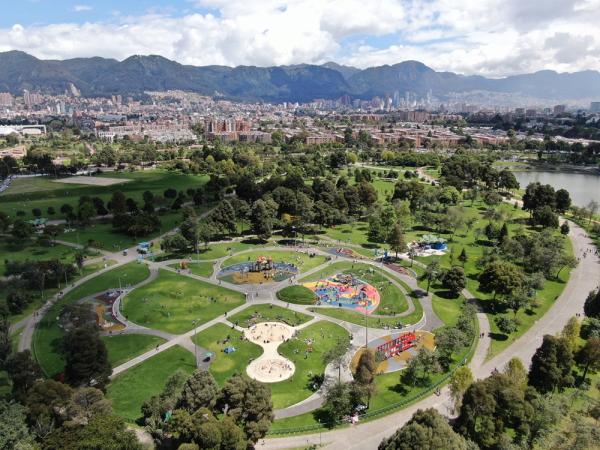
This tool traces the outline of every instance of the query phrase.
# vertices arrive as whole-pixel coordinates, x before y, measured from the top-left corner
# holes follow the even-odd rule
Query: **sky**
[[[76,57],[102,56],[121,60],[135,54],[157,54],[184,64],[201,65],[254,65],[263,66],[305,63],[318,64],[330,61],[362,68],[416,59],[437,70],[497,77],[548,69],[564,72],[592,69],[600,71],[600,0],[169,0],[0,0],[0,51],[21,50],[43,59],[66,59]]]

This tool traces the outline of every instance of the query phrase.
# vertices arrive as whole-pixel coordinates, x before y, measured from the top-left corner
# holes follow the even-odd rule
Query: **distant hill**
[[[73,84],[85,96],[137,95],[149,90],[179,89],[228,99],[277,102],[288,101],[306,102],[316,98],[337,98],[345,94],[358,98],[391,95],[397,90],[402,96],[406,90],[423,96],[429,91],[442,99],[454,92],[486,91],[517,94],[544,99],[570,100],[600,98],[600,73],[596,71],[585,71],[573,73],[561,73],[546,71],[495,79],[478,76],[466,76],[448,72],[438,72],[417,61],[407,61],[396,64],[360,69],[331,62],[320,65],[305,64],[289,66],[264,67],[246,66],[231,67],[221,66],[195,66],[183,65],[159,56],[133,56],[121,61],[96,57],[71,59],[62,61],[41,60],[20,51],[0,52],[0,92],[7,91],[18,95],[25,89],[50,93],[63,93]]]

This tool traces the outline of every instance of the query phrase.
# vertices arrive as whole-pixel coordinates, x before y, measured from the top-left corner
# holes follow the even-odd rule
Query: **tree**
[[[411,358],[408,363],[407,368],[403,371],[402,378],[403,381],[414,386],[424,386],[429,382],[431,374],[436,373],[440,371],[440,365],[435,353],[425,348],[421,348],[416,355]]]
[[[390,249],[396,253],[396,259],[399,252],[405,252],[407,248],[406,242],[400,225],[397,223],[388,237],[387,242],[390,247]]]
[[[95,217],[97,213],[96,209],[91,201],[85,201],[78,206],[78,210],[77,214],[78,218],[82,225],[88,225],[91,223],[91,219]]]
[[[568,191],[564,189],[560,189],[556,191],[555,196],[556,211],[563,214],[570,208],[571,204],[571,200],[570,195]]]
[[[350,386],[348,383],[344,383],[338,380],[327,390],[326,397],[326,403],[323,409],[324,409],[328,419],[332,424],[341,420],[345,416],[350,415],[353,411],[353,404],[351,395]]]
[[[570,229],[569,225],[567,221],[564,221],[560,226],[560,233],[565,236],[569,234]]]
[[[364,349],[361,353],[356,368],[354,376],[355,381],[359,383],[364,385],[373,383],[375,376],[377,372],[378,363],[376,360],[375,355],[373,351],[369,349]]]
[[[219,390],[218,386],[211,373],[207,370],[197,369],[186,382],[183,388],[179,403],[179,407],[186,409],[191,412],[193,412],[201,408],[212,408],[216,403]]]
[[[95,386],[101,389],[108,383],[108,379],[112,371],[108,358],[106,347],[103,341],[96,330],[90,327],[82,327],[80,328],[75,328],[66,334],[62,343],[62,350],[65,357],[65,374],[67,382],[71,385],[76,387],[87,386]]]
[[[99,415],[94,417],[85,425],[69,422],[52,432],[43,442],[43,450],[49,450],[60,449],[65,450],[102,449],[142,450],[142,446],[138,441],[134,432],[127,430],[125,422],[121,418],[110,415]]]
[[[587,317],[590,317],[600,319],[600,289],[596,289],[598,290],[591,291],[585,301],[584,306],[584,312]]]
[[[561,332],[560,336],[567,342],[570,348],[573,353],[576,349],[578,340],[580,336],[581,325],[576,317],[571,317],[566,324]]]
[[[29,350],[11,354],[7,359],[5,364],[5,368],[12,383],[12,389],[15,396],[19,399],[24,399],[28,390],[32,387],[36,380],[40,379],[42,376],[41,370],[36,361],[34,361]]]
[[[576,361],[579,366],[583,368],[582,381],[585,380],[588,370],[591,369],[595,371],[600,370],[600,337],[590,337],[585,344],[577,354],[576,357]]]
[[[468,261],[468,256],[465,250],[465,248],[462,248],[461,252],[459,255],[458,259],[462,264],[464,268],[464,264]]]
[[[175,233],[177,234],[169,235],[164,237],[161,243],[161,249],[162,249],[168,252],[172,252],[180,254],[185,254],[188,250],[189,242],[183,237],[181,233]]]
[[[460,410],[463,394],[474,381],[473,374],[467,365],[459,367],[455,370],[450,379],[449,385],[450,389],[450,393],[454,406],[454,412],[456,413]]]
[[[511,294],[512,292],[523,284],[523,273],[514,265],[506,262],[496,261],[488,265],[479,276],[479,287],[482,292],[493,293],[494,301],[497,295],[506,296]]]
[[[261,239],[266,240],[271,236],[273,225],[273,221],[272,216],[269,211],[266,204],[263,200],[257,200],[253,205],[251,210],[250,219],[252,223],[253,232]]]
[[[541,207],[548,206],[553,210],[555,207],[556,195],[553,187],[547,184],[543,185],[537,181],[529,184],[526,188],[526,192],[523,196],[523,209],[531,212]]]
[[[10,323],[6,316],[0,315],[0,368],[4,368],[6,360],[11,353],[12,349],[11,341],[10,336]]]
[[[527,380],[528,376],[527,371],[521,359],[515,357],[509,360],[504,369],[503,374],[507,376],[514,386],[518,387],[524,390],[527,384]]]
[[[454,432],[444,417],[439,414],[435,409],[431,408],[426,410],[418,410],[408,422],[391,436],[383,440],[378,447],[379,450],[414,450],[418,449],[437,450],[472,450],[473,446],[460,435]]]
[[[113,215],[125,214],[127,211],[126,196],[120,191],[115,191],[112,195],[110,200],[107,205],[109,210],[113,213]]]
[[[436,281],[440,274],[441,268],[439,261],[433,260],[426,266],[424,275],[423,276],[427,281],[427,294],[429,294],[430,287],[432,282]]]
[[[559,225],[559,220],[557,215],[553,211],[551,206],[546,205],[540,207],[533,210],[533,223],[541,226],[544,228],[557,228]]]
[[[517,325],[516,320],[503,316],[498,316],[495,318],[495,322],[498,328],[502,333],[509,334],[513,333],[517,329]]]
[[[557,388],[563,387],[572,384],[573,380],[570,374],[571,368],[573,364],[573,356],[569,345],[564,339],[555,337],[550,335],[545,335],[542,344],[536,351],[533,357],[529,373],[529,384],[542,393],[552,392]]]
[[[105,398],[102,392],[96,388],[84,387],[75,390],[72,395],[66,408],[67,417],[69,421],[81,424],[87,424],[94,417],[100,415],[108,415],[112,414],[112,409],[111,402]]]
[[[32,450],[36,448],[33,437],[30,434],[26,422],[26,411],[24,407],[17,403],[11,403],[1,400],[0,403],[0,448],[5,449],[28,450]]]
[[[226,382],[222,389],[218,404],[222,410],[225,405],[228,405],[228,415],[241,427],[249,441],[254,444],[261,438],[265,436],[270,427],[274,417],[270,391],[267,386],[254,380],[250,379],[239,374],[235,374]]]
[[[73,394],[73,390],[67,385],[57,381],[51,380],[42,380],[35,383],[28,392],[25,404],[27,407],[30,423],[36,424],[36,434],[40,435],[44,437],[53,429],[62,423],[64,414]]]
[[[14,220],[14,222],[12,227],[11,234],[15,239],[20,240],[27,240],[32,236],[34,232],[34,228],[30,223],[26,222],[21,219]]]
[[[455,266],[444,272],[441,279],[443,287],[449,290],[453,296],[457,297],[460,293],[466,286],[466,277],[463,268]]]

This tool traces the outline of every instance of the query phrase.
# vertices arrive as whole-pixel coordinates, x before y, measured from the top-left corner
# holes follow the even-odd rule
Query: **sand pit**
[[[263,349],[263,354],[258,358],[250,363],[247,368],[247,374],[252,378],[258,381],[266,383],[272,383],[285,380],[292,376],[295,371],[295,366],[292,361],[279,355],[277,351],[278,346],[292,337],[294,333],[294,328],[282,323],[274,322],[264,322],[255,325],[245,331],[245,336],[249,341],[261,346]]]
[[[102,177],[80,176],[71,177],[55,180],[52,181],[59,183],[74,184],[90,185],[97,186],[101,186],[101,187],[124,183],[131,181],[131,179]]]

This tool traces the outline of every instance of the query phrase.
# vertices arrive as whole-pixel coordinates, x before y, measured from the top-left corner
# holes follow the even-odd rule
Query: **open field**
[[[40,208],[45,216],[51,219],[63,217],[59,212],[61,206],[66,203],[76,208],[79,197],[86,195],[103,199],[105,203],[109,200],[113,192],[120,190],[127,196],[141,203],[143,192],[148,190],[161,197],[166,189],[171,188],[185,191],[189,188],[199,188],[208,180],[208,176],[181,174],[156,169],[138,172],[111,172],[86,178],[106,178],[124,181],[123,183],[105,186],[56,183],[54,177],[43,177],[21,178],[14,180],[9,189],[0,196],[0,210],[14,217],[19,210],[26,212],[25,218],[32,218],[32,208]],[[45,215],[48,207],[53,207],[57,213],[54,217]]]
[[[107,390],[107,396],[111,401],[115,413],[132,423],[142,415],[140,409],[143,402],[160,393],[169,377],[178,370],[191,374],[196,368],[194,355],[181,347],[175,346],[122,373],[111,382]]]
[[[121,364],[165,342],[165,340],[156,336],[141,334],[124,334],[120,335],[115,335],[101,337],[107,348],[109,361],[112,367],[116,367]]]
[[[330,322],[319,321],[299,331],[298,336],[280,345],[278,349],[280,354],[295,363],[295,374],[287,380],[282,382],[269,384],[272,394],[273,404],[276,409],[292,405],[310,396],[314,392],[311,388],[311,375],[321,375],[326,367],[322,356],[339,341],[348,341],[348,332],[341,327]],[[307,339],[312,341],[312,351],[308,351]]]
[[[140,325],[172,333],[181,334],[193,328],[192,320],[196,319],[200,325],[240,305],[245,301],[243,294],[172,272],[161,270],[156,280],[133,291],[124,298],[122,305],[122,313],[130,320]]]
[[[303,286],[299,285],[292,285],[284,288],[277,292],[277,297],[281,300],[287,302],[297,304],[308,305],[312,305],[317,301],[317,297],[313,291]]]
[[[95,176],[72,176],[74,177],[63,178],[57,179],[52,181],[59,183],[84,185],[97,186],[102,187],[125,183],[133,180],[128,179],[118,178],[114,178]]]
[[[207,349],[215,354],[210,366],[210,371],[221,386],[226,380],[236,373],[246,374],[246,367],[250,360],[254,359],[260,356],[263,351],[261,347],[246,340],[241,340],[242,333],[221,323],[218,323],[199,333],[192,339],[194,343]],[[224,348],[229,346],[235,347],[236,351],[228,354],[224,353]]]

